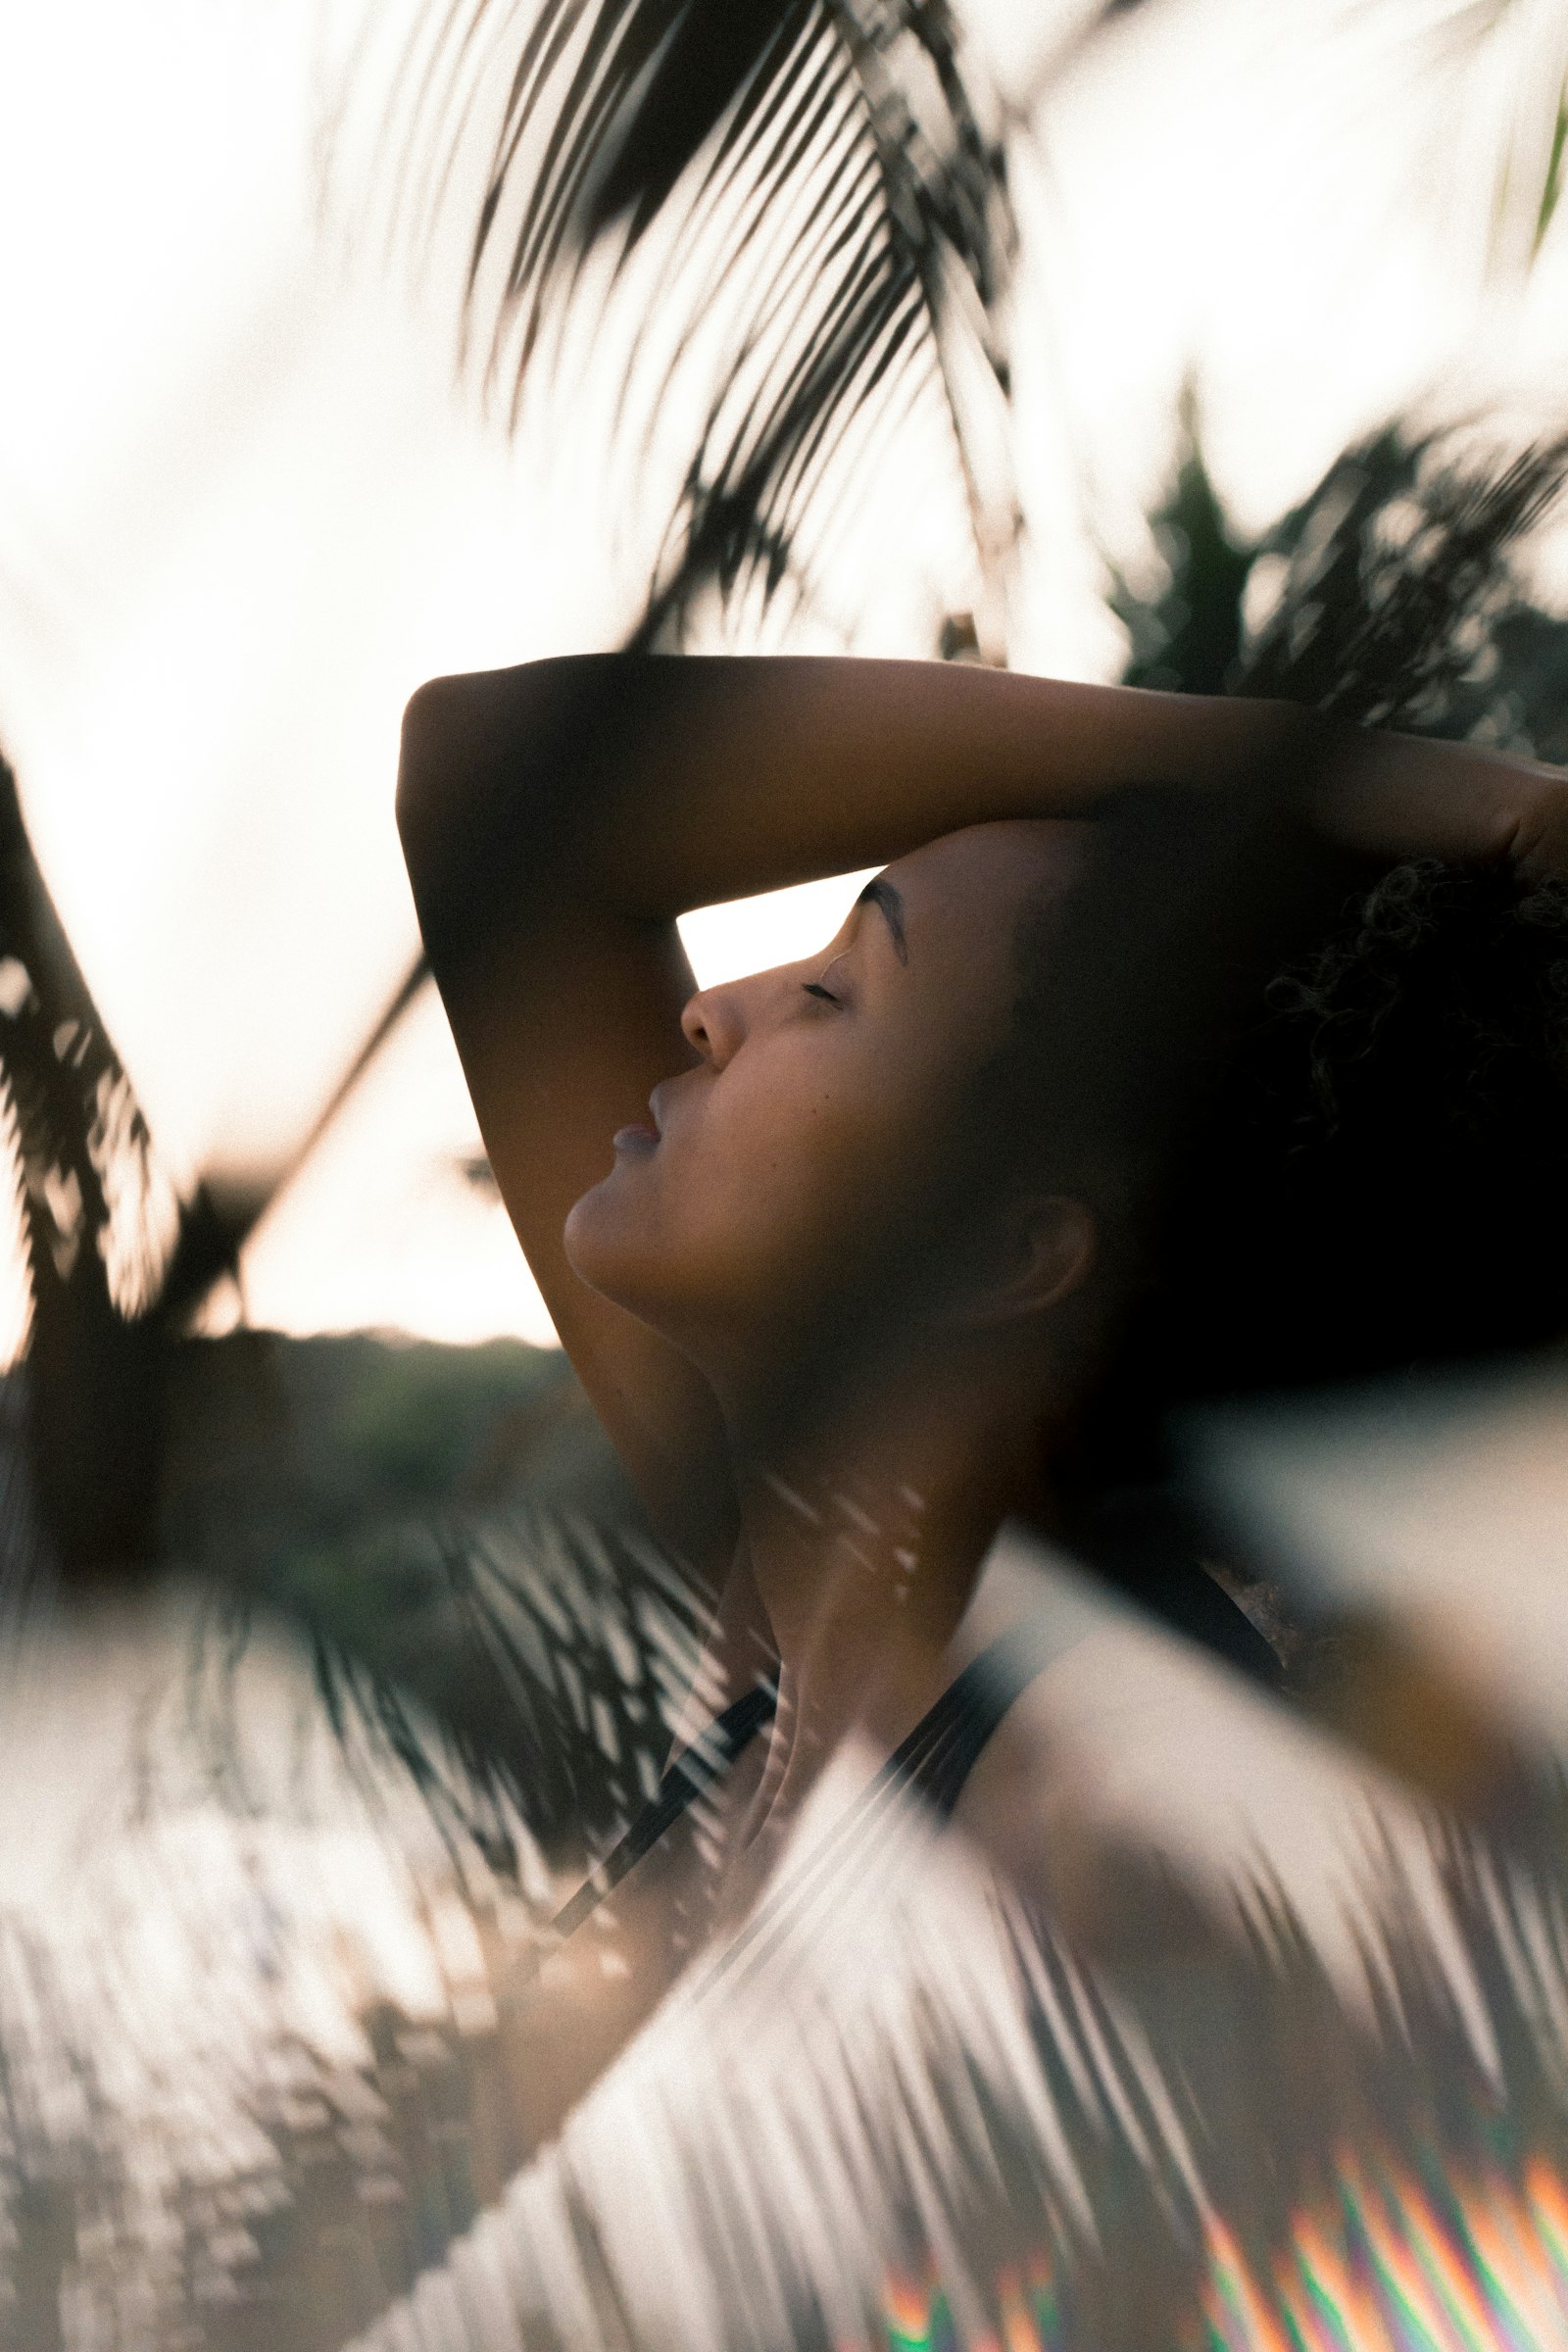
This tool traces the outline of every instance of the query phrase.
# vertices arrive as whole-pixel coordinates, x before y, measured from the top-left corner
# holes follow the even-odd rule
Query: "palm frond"
[[[1491,173],[1488,259],[1492,270],[1503,277],[1527,275],[1540,256],[1558,207],[1568,127],[1568,33],[1560,10],[1532,5],[1530,0],[1491,0],[1491,5],[1469,10],[1469,43],[1461,37],[1457,50],[1459,68],[1474,79],[1478,66],[1483,75],[1479,101],[1494,149]]]
[[[1240,681],[1246,691],[1284,695],[1363,722],[1492,742],[1521,752],[1560,757],[1568,744],[1568,623],[1536,604],[1523,566],[1535,534],[1560,499],[1568,472],[1568,438],[1536,444],[1508,459],[1469,451],[1463,433],[1421,431],[1396,422],[1338,459],[1313,492],[1262,541],[1258,555],[1276,569],[1271,603],[1246,649]]]
[[[1004,426],[1007,372],[1001,318],[1014,237],[1002,146],[983,122],[955,24],[941,0],[542,0],[523,34],[494,138],[468,252],[466,323],[514,424],[528,383],[560,367],[562,323],[592,284],[602,307],[636,261],[653,271],[624,368],[619,424],[639,416],[644,454],[678,376],[700,418],[662,544],[640,639],[674,636],[700,594],[772,593],[809,573],[808,518],[831,531],[877,437],[909,400],[935,393],[945,407],[994,614],[1017,526]],[[438,210],[450,196],[457,149],[471,141],[497,41],[513,23],[488,0],[459,0],[406,64],[388,118],[410,209]]]
[[[1416,201],[1430,219],[1435,192],[1447,206],[1450,253],[1456,236],[1487,283],[1508,287],[1529,277],[1557,212],[1568,122],[1568,23],[1552,0],[1379,0],[1377,6],[1346,9],[1337,37],[1370,38],[1382,46],[1385,74],[1375,77],[1383,106],[1393,97],[1426,122]],[[1353,72],[1346,76],[1359,90],[1366,77]]]
[[[1148,518],[1155,563],[1145,580],[1107,557],[1107,604],[1129,632],[1125,682],[1198,693],[1239,692],[1279,696],[1365,722],[1476,741],[1557,761],[1568,759],[1568,620],[1543,604],[1530,562],[1568,482],[1568,436],[1549,439],[1507,454],[1469,427],[1425,425],[1400,417],[1344,451],[1298,505],[1254,538],[1241,532],[1209,471],[1196,399],[1184,394],[1168,486]]]
[[[1119,564],[1107,557],[1106,604],[1128,632],[1130,647],[1121,677],[1129,685],[1208,694],[1226,692],[1237,680],[1244,633],[1243,599],[1258,549],[1243,540],[1210,474],[1203,445],[1197,388],[1190,379],[1180,397],[1174,465],[1167,489],[1148,518],[1157,568],[1149,587],[1138,587]]]
[[[205,1192],[183,1200],[157,1157],[144,1115],[71,949],[31,850],[11,767],[0,758],[0,1104],[24,1254],[28,1306],[25,1433],[37,1496],[54,1548],[69,1567],[96,1567],[146,1554],[157,1473],[161,1346],[171,1324],[232,1261],[230,1236]]]

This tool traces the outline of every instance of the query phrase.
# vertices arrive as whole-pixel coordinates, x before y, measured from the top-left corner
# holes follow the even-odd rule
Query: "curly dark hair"
[[[1087,1493],[1153,1475],[1160,1420],[1172,1407],[1214,1396],[1347,1381],[1537,1346],[1568,1334],[1568,884],[1522,884],[1507,868],[1419,858],[1343,885],[1283,969],[1255,971],[1214,1060],[1185,1082],[1194,1109],[1174,1143],[1166,1136],[1142,1270],[1085,1443]],[[1274,610],[1231,674],[1232,691],[1261,692],[1347,718],[1560,755],[1568,706],[1568,628],[1529,603],[1518,568],[1528,539],[1568,474],[1568,448],[1559,442],[1492,467],[1454,461],[1443,442],[1386,435],[1342,462],[1262,552],[1285,576]],[[1060,995],[1060,929],[1035,922],[1020,934],[1022,1046]],[[1134,1156],[1143,1148],[1135,1094],[1160,1079],[1164,1051],[1156,1034],[1126,1086],[1112,1125]]]
[[[1181,1153],[1162,1208],[1163,1246],[1128,1340],[1148,1394],[1167,1400],[1349,1379],[1539,1345],[1568,1330],[1568,887],[1554,881],[1522,891],[1508,871],[1421,859],[1386,871],[1307,958],[1273,978],[1203,1120]]]

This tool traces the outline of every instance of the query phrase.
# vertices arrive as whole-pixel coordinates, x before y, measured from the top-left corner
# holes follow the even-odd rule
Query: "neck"
[[[776,1418],[733,1412],[729,1424],[742,1532],[740,1562],[727,1612],[730,1639],[755,1643],[760,1625],[779,1659],[780,1700],[757,1819],[806,1785],[846,1734],[861,1728],[882,1747],[896,1745],[941,1690],[947,1651],[997,1526],[1038,1478],[1037,1427],[1013,1400],[1019,1386],[969,1366],[915,1364],[883,1376],[848,1408],[842,1394],[816,1421],[795,1421],[784,1444]]]

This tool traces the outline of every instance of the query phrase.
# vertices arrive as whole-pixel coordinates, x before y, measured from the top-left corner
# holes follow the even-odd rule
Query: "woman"
[[[1568,859],[1568,792],[1555,772],[1470,750],[1313,729],[1283,706],[1093,688],[941,664],[604,657],[546,662],[422,688],[406,717],[398,813],[421,923],[502,1194],[564,1343],[665,1544],[720,1593],[710,1656],[721,1700],[776,1677],[777,1711],[721,1781],[716,1883],[703,1890],[689,1823],[662,1838],[621,1890],[627,1972],[574,2018],[564,2105],[671,1980],[702,1929],[748,1906],[823,1764],[853,1731],[890,1754],[939,1702],[980,1561],[1010,1513],[1060,1525],[1064,1475],[1102,1448],[1091,1407],[1129,1316],[1162,1398],[1183,1386],[1172,1357],[1195,1344],[1167,1224],[1164,1297],[1148,1282],[1154,1200],[1185,1202],[1191,1237],[1253,1204],[1201,1168],[1180,1146],[1195,1100],[1211,1119],[1256,1010],[1266,973],[1330,933],[1346,895],[1411,854],[1492,865],[1510,909]],[[695,994],[674,924],[684,908],[880,862],[883,868],[829,947],[800,963]],[[1244,1386],[1255,1370],[1240,1342],[1187,1386]],[[1384,1343],[1345,1350],[1302,1371],[1366,1369]],[[1154,1401],[1120,1374],[1129,1412]],[[1540,1284],[1546,1326],[1562,1300]]]

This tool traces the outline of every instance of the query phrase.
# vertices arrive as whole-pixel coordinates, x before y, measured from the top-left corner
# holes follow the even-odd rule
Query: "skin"
[[[614,1142],[614,1167],[570,1209],[564,1235],[566,1258],[579,1278],[663,1332],[708,1377],[734,1439],[754,1419],[773,1362],[812,1347],[844,1290],[858,1291],[896,1213],[901,1171],[912,1177],[922,1150],[960,1109],[965,1078],[1003,1040],[1017,988],[1012,930],[1031,903],[1065,890],[1080,861],[1074,828],[1042,822],[966,827],[892,863],[857,906],[833,943],[812,957],[691,996],[679,1018],[691,1065],[653,1090],[653,1126],[634,1125]]]
[[[920,1185],[973,1071],[1004,1039],[1017,990],[1012,929],[1029,906],[1067,888],[1081,861],[1075,827],[1045,821],[967,827],[893,862],[820,955],[691,997],[680,1018],[692,1064],[653,1090],[654,1126],[622,1132],[612,1171],[575,1203],[564,1225],[565,1255],[577,1277],[662,1333],[706,1376],[721,1416],[740,1529],[729,1583],[755,1604],[744,1637],[781,1664],[781,1715],[747,1835],[789,1813],[825,1753],[858,1722],[891,1745],[939,1689],[944,1653],[996,1525],[1035,1490],[1041,1402],[1052,1381],[1042,1319],[1086,1279],[1094,1259],[1094,1223],[1079,1201],[1012,1191],[973,1212],[940,1291],[922,1285],[868,1362],[843,1341],[843,1300],[874,1325],[877,1281],[898,1273],[900,1229],[919,1226]],[[806,1397],[779,1386],[806,1368]]]
[[[951,1642],[991,1539],[1009,1513],[1051,1517],[1041,1467],[1070,1417],[1095,1323],[1098,1234],[1087,1202],[1014,1180],[970,1188],[963,1218],[936,1228],[932,1184],[963,1120],[968,1087],[1004,1037],[1015,994],[1014,931],[1026,908],[1073,887],[1100,805],[1122,786],[1150,782],[1199,797],[1286,742],[1293,715],[1272,707],[1105,689],[925,664],[595,657],[432,684],[406,717],[398,814],[422,927],[503,1197],[564,1345],[665,1543],[722,1594],[710,1641],[712,1669],[735,1690],[776,1666],[779,1713],[722,1788],[725,1862],[712,1899],[719,1924],[745,1912],[824,1760],[853,1731],[886,1753],[952,1678]],[[1509,858],[1526,873],[1568,866],[1568,796],[1556,773],[1474,752],[1346,734],[1312,785],[1306,819],[1337,850],[1387,861],[1415,852]],[[626,1963],[612,1992],[579,1952],[562,1955],[571,2064],[536,2118],[548,2130],[661,1993],[685,1955],[671,1925],[692,1897],[693,1851],[681,1830],[641,1863],[617,1900]],[[886,860],[883,885],[818,956],[697,993],[674,925],[685,907]]]

